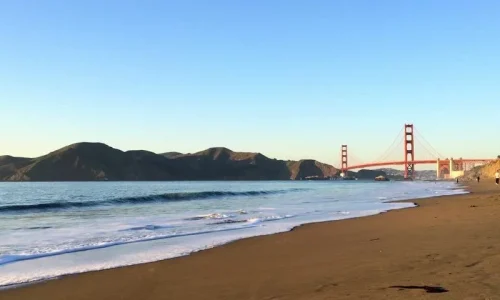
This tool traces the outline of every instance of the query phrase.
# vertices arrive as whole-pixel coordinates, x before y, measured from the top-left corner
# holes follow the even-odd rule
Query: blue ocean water
[[[10,285],[56,277],[61,275],[115,267],[172,258],[246,237],[282,232],[304,223],[350,218],[375,214],[393,209],[411,207],[412,203],[389,203],[389,201],[466,193],[451,182],[302,181],[267,181],[263,182],[88,182],[66,183],[0,183],[0,286]]]

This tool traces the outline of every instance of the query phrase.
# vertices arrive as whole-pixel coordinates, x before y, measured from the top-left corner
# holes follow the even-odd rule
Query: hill
[[[244,152],[233,152],[232,150],[222,147],[217,147],[208,149],[192,154],[188,154],[174,157],[174,160],[190,170],[189,179],[196,180],[293,180],[311,176],[317,176],[322,178],[334,176],[338,173],[337,169],[329,165],[312,160],[290,161],[271,159],[260,153]]]
[[[290,173],[290,178],[295,180],[308,177],[319,177],[317,178],[333,177],[335,176],[340,172],[332,166],[325,164],[319,162],[314,160],[301,160],[299,161],[288,161],[286,165]]]
[[[0,156],[0,179],[8,177],[10,175],[14,174],[17,170],[26,166],[32,162],[32,159],[27,158],[15,157],[10,156],[6,155],[7,156]]]
[[[174,158],[180,156],[184,155],[183,154],[179,152],[167,152],[165,153],[159,154],[167,158]]]
[[[269,158],[260,153],[240,152],[235,152],[223,147],[211,148],[192,154],[184,154],[176,152],[157,154],[147,151],[140,150],[124,152],[101,143],[79,143],[70,145],[37,158],[23,158],[8,156],[0,156],[0,179],[7,181],[91,181],[102,180],[127,181],[134,180],[145,181],[168,180],[282,180],[299,179],[310,176],[316,176],[320,178],[331,177],[338,174],[338,170],[332,166],[312,160],[286,161]]]
[[[172,172],[175,168],[169,168],[168,158],[146,151],[132,151],[124,152],[100,143],[78,143],[60,149],[38,158],[32,159],[24,159],[18,168],[10,168],[11,174],[2,174],[4,180],[19,181],[77,181],[100,180],[149,180],[174,179]]]
[[[478,166],[470,170],[465,172],[463,179],[468,180],[475,180],[478,175],[482,178],[486,179],[490,178],[494,178],[494,175],[497,170],[500,170],[500,159],[496,160],[481,166]]]

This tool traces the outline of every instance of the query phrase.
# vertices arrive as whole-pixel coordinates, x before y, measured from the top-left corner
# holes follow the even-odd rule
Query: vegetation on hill
[[[192,154],[184,154],[176,152],[157,154],[147,151],[122,151],[101,143],[76,143],[37,158],[23,158],[7,156],[0,156],[0,179],[10,181],[82,181],[105,180],[282,180],[299,179],[311,176],[316,176],[320,178],[332,177],[338,175],[338,170],[332,166],[312,160],[290,161],[277,160],[269,158],[260,153],[234,152],[224,147],[211,148]]]
[[[184,155],[183,154],[179,152],[167,152],[165,153],[159,154],[166,157],[167,158],[174,158],[180,156]]]
[[[358,171],[356,177],[359,179],[374,179],[379,176],[387,177],[387,175],[384,171],[378,170],[362,169]]]
[[[10,168],[11,173],[3,174],[3,180],[22,181],[76,181],[99,180],[150,180],[171,179],[175,177],[172,174],[175,169],[169,168],[168,161],[165,157],[146,151],[132,151],[124,152],[100,143],[78,143],[60,149],[38,158],[30,159],[24,159],[22,164],[17,168]],[[0,168],[4,167],[0,163]]]

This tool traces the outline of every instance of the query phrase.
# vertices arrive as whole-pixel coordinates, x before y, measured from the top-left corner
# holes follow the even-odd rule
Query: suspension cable
[[[348,158],[351,163],[354,160],[355,163],[353,164],[349,163],[349,164],[354,165],[359,165],[364,164],[364,161],[361,160],[356,156],[351,153],[348,153]]]
[[[430,150],[422,143],[418,141],[417,142],[418,145],[423,147],[425,151],[426,150],[428,153],[429,154],[430,154],[433,159],[437,157],[435,157],[436,155],[436,154]]]
[[[420,138],[427,143],[427,144],[434,152],[439,158],[444,158],[444,156],[435,149],[425,138],[416,128],[415,131],[419,137]]]
[[[391,152],[389,152],[382,158],[381,158],[380,162],[382,162],[386,160],[390,160],[389,159],[393,154],[394,156],[395,151],[399,151],[398,148],[399,147],[394,147]],[[400,143],[402,142],[398,143],[398,144],[402,144]]]
[[[401,129],[396,137],[393,141],[391,145],[386,150],[383,154],[378,157],[376,161],[379,162],[381,162],[391,154],[392,154],[395,148],[392,148],[397,144],[399,144],[398,141],[401,141],[401,136],[403,132],[403,128],[401,128]]]

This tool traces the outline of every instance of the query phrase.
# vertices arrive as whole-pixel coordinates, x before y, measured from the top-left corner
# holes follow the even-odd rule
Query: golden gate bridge
[[[341,145],[341,174],[345,175],[350,170],[360,169],[373,167],[390,166],[404,166],[404,178],[410,180],[415,178],[415,165],[435,164],[436,168],[436,178],[443,179],[455,178],[464,175],[464,171],[468,170],[473,167],[479,164],[483,164],[497,159],[483,158],[460,158],[456,159],[450,158],[444,158],[419,134],[420,138],[428,144],[428,146],[423,145],[424,149],[433,155],[434,159],[415,159],[415,133],[413,124],[405,124],[393,143],[376,162],[349,165],[349,157],[347,145]],[[392,153],[398,140],[403,142],[404,155],[402,160],[396,160],[382,161]],[[398,136],[403,135],[402,139]],[[433,151],[429,150],[430,147]]]

